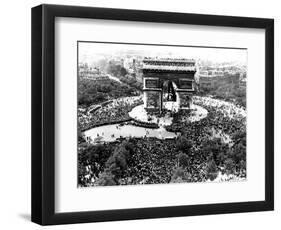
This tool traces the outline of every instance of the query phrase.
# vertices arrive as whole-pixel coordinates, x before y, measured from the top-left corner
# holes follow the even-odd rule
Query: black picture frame
[[[259,211],[274,210],[274,20],[270,19],[193,14],[117,9],[53,5],[41,5],[32,8],[32,211],[32,221],[42,225],[64,224],[90,222],[125,220],[136,219],[186,216]],[[63,17],[97,19],[121,20],[130,21],[164,23],[222,26],[248,28],[260,28],[265,29],[265,110],[265,137],[265,200],[261,201],[181,206],[146,208],[80,212],[64,213],[55,213],[55,90],[55,17]]]

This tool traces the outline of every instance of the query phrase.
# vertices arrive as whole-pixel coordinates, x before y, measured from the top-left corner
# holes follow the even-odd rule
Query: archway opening
[[[177,92],[177,86],[174,81],[170,80],[167,80],[163,82],[162,87],[162,110],[165,114],[165,110],[167,112],[178,112],[179,108],[179,100],[180,100],[179,96]]]
[[[164,82],[163,83],[162,89],[163,95],[163,102],[175,102],[177,101],[177,97],[176,92],[175,83],[172,81],[168,80]]]

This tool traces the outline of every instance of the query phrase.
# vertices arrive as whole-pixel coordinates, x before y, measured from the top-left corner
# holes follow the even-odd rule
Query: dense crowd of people
[[[82,186],[103,185],[142,184],[150,184],[180,182],[198,182],[211,180],[215,180],[220,174],[220,180],[228,175],[232,178],[246,178],[246,111],[242,108],[231,103],[207,97],[194,97],[193,102],[198,105],[203,107],[208,110],[208,116],[196,122],[189,122],[181,117],[188,115],[188,112],[180,114],[174,118],[172,125],[165,128],[182,133],[176,140],[161,140],[154,138],[133,138],[129,140],[131,144],[130,154],[119,152],[120,146],[124,145],[124,142],[104,143],[103,146],[108,150],[105,159],[101,160],[98,158],[92,163],[85,159],[79,163],[81,168],[79,178],[83,181]],[[138,103],[142,103],[137,99],[131,100],[125,98],[107,105],[106,107],[95,111],[95,117],[100,117],[100,119],[91,121],[94,125],[103,120],[125,118],[124,111],[128,111]],[[87,155],[87,148],[81,148],[78,155],[83,156]],[[186,156],[186,164],[180,164],[179,155]],[[106,167],[106,158],[114,157],[113,163]],[[225,136],[228,136],[230,140],[226,141]],[[116,174],[116,168],[118,168],[118,174]],[[214,131],[218,131],[216,136]],[[120,112],[118,107],[122,108]]]
[[[246,118],[246,111],[242,106],[236,105],[233,103],[217,99],[215,99],[211,97],[204,97],[194,96],[193,98],[193,102],[201,106],[207,107],[211,107],[215,108],[223,114],[223,116],[228,117],[231,119],[238,120],[245,118]]]
[[[94,110],[90,110],[82,109],[78,110],[78,120],[82,130],[88,129],[99,125],[113,123],[119,121],[124,121],[129,119],[130,118],[128,114],[134,107],[142,103],[142,101],[141,97],[137,96],[133,97],[125,97],[112,100],[111,101],[111,102],[99,107],[96,107],[99,109]]]
[[[206,97],[195,97],[193,102],[208,109],[208,116],[200,121],[192,123],[184,123],[179,117],[171,126],[172,129],[179,131],[189,140],[192,142],[193,150],[190,151],[194,153],[188,170],[193,170],[191,173],[193,179],[195,174],[200,178],[205,174],[199,173],[206,167],[203,162],[214,160],[219,170],[225,171],[226,166],[225,163],[226,160],[233,160],[235,169],[231,171],[241,177],[246,177],[246,171],[245,165],[246,159],[246,112],[241,108],[230,103]],[[222,134],[220,138],[214,137],[214,130],[218,130],[218,133]]]

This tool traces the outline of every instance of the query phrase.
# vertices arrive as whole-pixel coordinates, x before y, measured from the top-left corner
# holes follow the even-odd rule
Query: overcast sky
[[[79,42],[79,62],[86,62],[90,63],[109,56],[117,56],[129,54],[136,55],[151,57],[157,57],[184,58],[188,58],[208,60],[215,62],[239,62],[246,65],[247,63],[247,49],[214,48],[198,47],[186,47],[164,46],[143,45],[117,44],[103,43],[99,43]]]

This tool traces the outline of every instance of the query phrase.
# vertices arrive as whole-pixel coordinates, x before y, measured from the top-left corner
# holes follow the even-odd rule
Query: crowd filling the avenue
[[[171,124],[164,127],[167,131],[179,134],[173,139],[160,139],[156,137],[146,137],[136,138],[135,136],[119,138],[112,142],[105,141],[93,143],[85,138],[84,131],[103,125],[127,122],[135,123],[128,114],[133,108],[143,103],[141,92],[138,87],[130,86],[126,80],[120,83],[112,80],[95,83],[91,80],[81,80],[78,98],[78,183],[79,187],[97,186],[150,184],[192,182],[219,181],[242,180],[246,178],[246,116],[245,101],[241,102],[241,89],[232,89],[233,95],[228,93],[228,101],[223,100],[213,92],[202,92],[193,98],[193,103],[209,111],[207,116],[195,122],[191,122],[186,118],[190,111],[186,110],[171,115],[173,119]],[[148,126],[152,128],[160,128],[156,125],[138,122],[138,125]],[[239,90],[239,95],[234,94]]]

